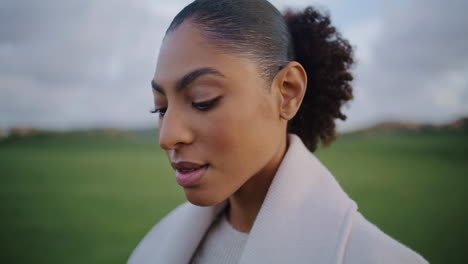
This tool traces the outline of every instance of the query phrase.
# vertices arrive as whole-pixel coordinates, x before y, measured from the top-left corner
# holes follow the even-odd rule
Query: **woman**
[[[188,202],[178,207],[148,233],[129,259],[129,263],[390,263],[427,263],[421,256],[386,235],[357,212],[357,206],[343,191],[334,178],[313,154],[319,143],[326,145],[335,139],[335,118],[346,119],[339,108],[352,97],[350,66],[353,62],[351,46],[331,27],[329,18],[311,8],[299,13],[288,12],[284,17],[267,0],[196,0],[183,9],[174,19],[167,31],[161,47],[155,75],[152,82],[156,110],[159,115],[159,141],[175,171],[177,181],[183,188]]]

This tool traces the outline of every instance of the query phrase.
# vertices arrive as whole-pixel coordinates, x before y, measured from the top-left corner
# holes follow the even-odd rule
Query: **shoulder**
[[[389,236],[383,232],[377,227],[364,218],[359,212],[355,214],[344,257],[344,263],[348,264],[361,263],[379,263],[383,264],[398,263],[418,264],[429,263],[417,253]]]
[[[187,202],[180,205],[172,211],[166,216],[162,219],[149,231],[133,252],[128,260],[128,264],[144,263],[148,260],[151,259],[150,255],[155,255],[155,250],[159,250],[154,246],[163,243],[167,240],[169,235],[172,228],[179,219],[183,219],[185,214],[187,214],[188,207],[191,205]]]

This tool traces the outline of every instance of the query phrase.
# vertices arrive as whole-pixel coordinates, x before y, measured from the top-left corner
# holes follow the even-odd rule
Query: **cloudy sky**
[[[174,15],[191,0],[160,1],[156,0],[118,0],[114,1],[94,0],[65,1],[53,0],[33,1],[3,0],[0,6],[0,129],[21,126],[58,129],[97,127],[136,128],[155,127],[157,117],[148,113],[152,108],[152,96],[149,82],[153,75],[159,48],[164,32]],[[468,20],[465,13],[468,8],[468,1],[462,0],[370,0],[356,1],[334,0],[309,1],[301,0],[271,0],[280,9],[290,6],[297,8],[312,4],[329,10],[336,26],[356,48],[357,65],[354,70],[356,78],[354,84],[355,98],[345,110],[349,120],[339,124],[340,130],[349,130],[386,120],[397,120],[439,123],[448,122],[468,114]]]

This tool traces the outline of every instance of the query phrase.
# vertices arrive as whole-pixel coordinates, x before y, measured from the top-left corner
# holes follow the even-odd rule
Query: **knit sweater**
[[[238,263],[245,245],[248,238],[248,233],[242,233],[233,228],[228,221],[224,212],[213,223],[197,249],[191,262],[193,264],[217,264],[221,263],[226,264],[236,264]]]

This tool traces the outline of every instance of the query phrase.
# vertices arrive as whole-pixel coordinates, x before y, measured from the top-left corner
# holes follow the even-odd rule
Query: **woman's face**
[[[263,79],[253,61],[226,52],[218,48],[214,48],[195,26],[189,22],[185,22],[172,32],[167,35],[162,45],[153,82],[153,91],[156,110],[160,110],[159,131],[159,144],[166,152],[169,160],[176,169],[176,180],[184,189],[187,199],[194,204],[205,206],[217,204],[230,197],[247,182],[269,177],[279,164],[286,141],[286,123],[279,117],[278,94],[274,89],[269,93],[270,83]]]

